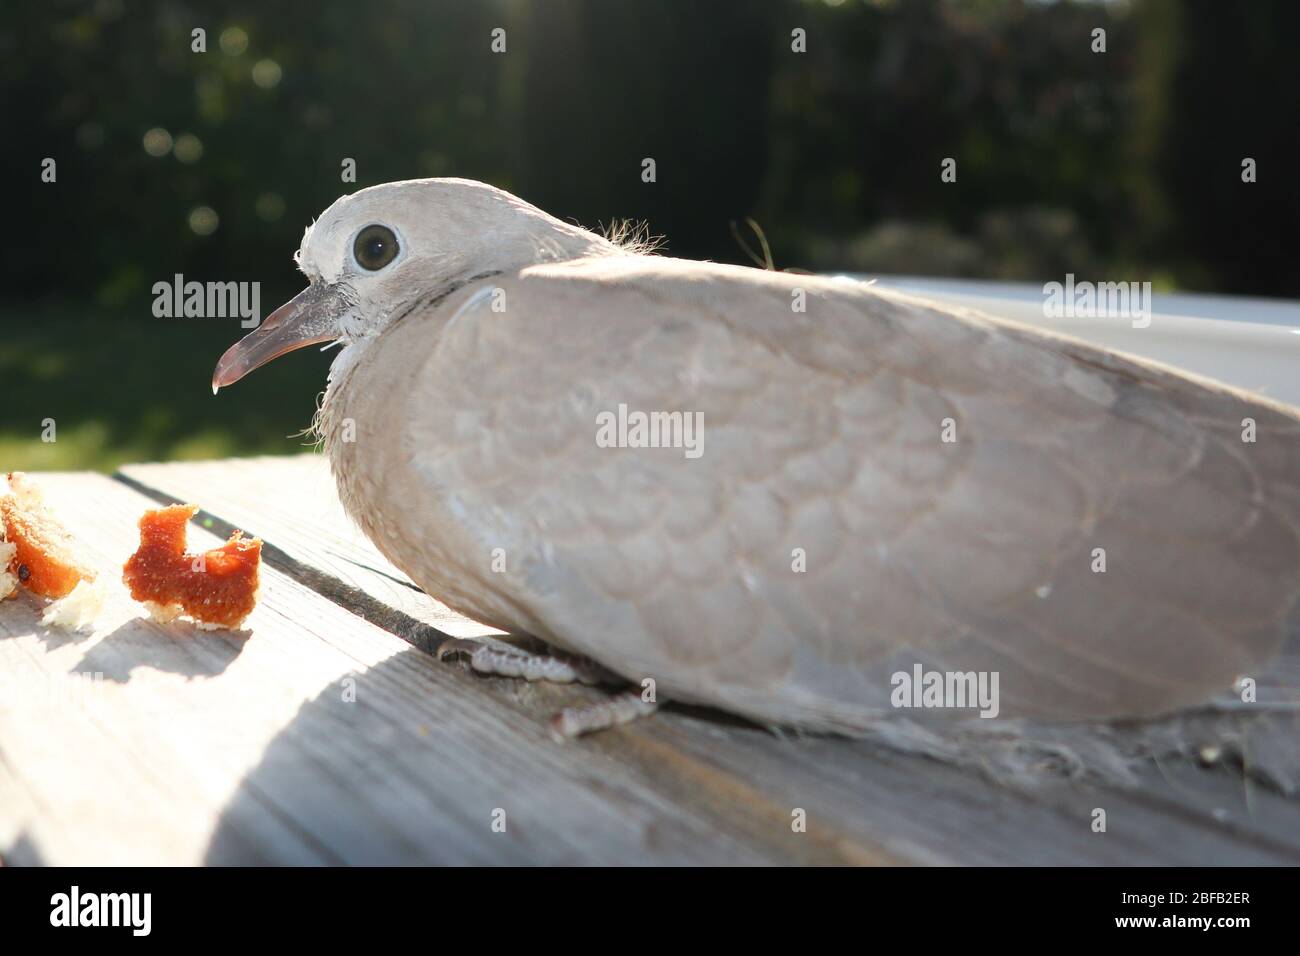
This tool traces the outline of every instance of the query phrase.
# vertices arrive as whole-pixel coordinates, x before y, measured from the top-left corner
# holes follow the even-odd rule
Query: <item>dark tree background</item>
[[[1300,148],[1300,5],[1291,0],[1134,0],[1130,3],[898,0],[394,0],[273,4],[248,0],[9,0],[0,16],[0,85],[4,103],[6,241],[0,377],[59,412],[75,440],[59,449],[32,445],[32,418],[43,410],[8,402],[0,416],[0,464],[108,466],[125,458],[286,449],[287,422],[305,423],[324,363],[306,359],[214,401],[202,391],[204,369],[239,332],[235,323],[154,320],[150,287],[178,272],[193,280],[260,280],[264,312],[302,284],[290,261],[307,223],[342,193],[384,181],[446,174],[487,180],[587,227],[622,218],[645,219],[674,255],[746,262],[730,224],[751,215],[764,229],[779,267],[1045,280],[1073,272],[1084,278],[1150,279],[1167,288],[1300,296],[1293,237],[1300,199],[1291,166]],[[944,157],[958,160],[958,182],[939,181]],[[1258,161],[1258,183],[1241,182],[1242,158]],[[343,158],[356,159],[357,184],[340,182]],[[791,29],[807,30],[807,53],[791,52]],[[43,158],[57,160],[57,183],[40,182]],[[655,158],[658,182],[642,183],[641,160]],[[207,53],[191,52],[193,28],[206,29]],[[507,52],[491,52],[491,31],[506,29]],[[1092,30],[1106,29],[1107,53],[1092,53]],[[139,380],[157,380],[166,399],[141,394]]]

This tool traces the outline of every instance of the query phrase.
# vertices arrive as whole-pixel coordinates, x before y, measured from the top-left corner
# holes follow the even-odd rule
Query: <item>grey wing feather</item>
[[[459,572],[497,594],[513,624],[596,659],[630,679],[655,678],[662,694],[724,706],[763,721],[852,730],[890,711],[891,674],[917,663],[938,670],[999,672],[1002,714],[1076,718],[1144,717],[1195,704],[1262,666],[1277,651],[1300,596],[1299,422],[1284,408],[1082,343],[848,283],[657,259],[630,258],[533,268],[502,285],[509,308],[497,313],[481,302],[438,330],[407,406],[409,452],[428,494],[455,498],[455,513],[478,556],[500,546],[512,559],[505,574],[469,562]],[[703,414],[703,452],[598,447],[597,414],[621,406],[631,409]],[[1241,441],[1243,418],[1256,421],[1256,441]],[[808,295],[805,313],[790,308],[797,287]]]

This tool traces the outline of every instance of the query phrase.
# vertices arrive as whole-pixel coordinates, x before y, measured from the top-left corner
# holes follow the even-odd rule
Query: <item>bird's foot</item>
[[[589,659],[573,656],[532,654],[516,649],[504,649],[478,641],[451,637],[437,648],[437,657],[441,661],[467,654],[472,669],[481,674],[565,684],[580,683],[587,685],[624,683],[621,678]],[[588,706],[565,708],[551,718],[551,731],[557,738],[568,739],[625,724],[654,713],[659,704],[644,700],[640,690],[627,690]]]
[[[609,681],[609,675],[594,662],[578,657],[531,654],[517,650],[506,650],[468,639],[452,638],[442,643],[437,650],[438,659],[444,661],[451,657],[467,653],[472,669],[481,674],[518,678],[531,682],[544,681],[563,684],[576,683],[591,685]]]
[[[658,703],[644,700],[640,690],[630,690],[617,694],[602,702],[582,707],[565,708],[551,719],[551,728],[554,735],[562,739],[568,739],[631,722],[654,713],[658,708]]]

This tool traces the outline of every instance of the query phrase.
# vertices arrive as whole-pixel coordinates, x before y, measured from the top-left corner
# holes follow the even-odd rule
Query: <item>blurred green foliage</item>
[[[0,341],[0,373],[5,399],[0,438],[0,468],[30,470],[111,469],[128,462],[222,457],[260,452],[284,454],[311,450],[308,439],[297,434],[311,419],[331,355],[308,350],[278,361],[275,375],[254,376],[214,397],[209,387],[214,362],[238,332],[225,322],[190,319],[186,323],[161,321],[149,315],[114,314],[52,302],[0,307],[7,334]],[[53,441],[42,440],[48,419],[54,422]]]
[[[1230,5],[1204,0],[1134,0],[1130,3],[903,0],[392,0],[282,4],[218,0],[197,6],[175,0],[16,0],[0,16],[0,83],[6,114],[6,211],[15,229],[0,265],[4,281],[0,466],[108,468],[124,460],[298,449],[327,360],[295,355],[213,399],[205,385],[217,355],[242,332],[236,320],[153,319],[151,286],[181,272],[187,279],[261,281],[264,313],[302,285],[290,259],[305,225],[340,194],[375,182],[455,174],[497,183],[557,215],[593,226],[623,217],[646,220],[671,254],[745,262],[730,223],[751,215],[763,226],[780,267],[936,274],[1042,281],[1070,272],[1224,292],[1300,295],[1291,235],[1300,202],[1289,168],[1300,129],[1299,4],[1286,0]],[[214,211],[216,230],[194,230],[194,209]],[[1257,159],[1259,183],[1241,183],[1242,157]],[[40,420],[57,419],[58,443],[39,441]],[[942,158],[958,159],[957,183],[939,181]],[[57,183],[39,181],[42,158],[58,160]],[[656,158],[658,183],[640,181],[642,158]],[[356,159],[357,184],[340,182],[342,159]],[[807,30],[807,53],[791,51],[793,28]],[[191,52],[191,30],[206,30],[207,52]],[[493,28],[506,29],[506,53],[491,52]],[[1092,52],[1093,29],[1106,29],[1107,53]]]

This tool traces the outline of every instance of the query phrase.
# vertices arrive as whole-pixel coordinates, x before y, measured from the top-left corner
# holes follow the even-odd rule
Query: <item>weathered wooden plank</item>
[[[1241,780],[1178,762],[1162,772],[1153,767],[1136,790],[1061,782],[1019,794],[966,770],[897,754],[865,742],[820,738],[781,738],[717,715],[669,710],[646,722],[564,745],[572,755],[599,753],[609,761],[610,776],[593,785],[617,789],[624,774],[648,782],[667,805],[695,808],[741,845],[757,842],[787,861],[905,861],[945,863],[1275,863],[1300,861],[1300,804],[1258,789],[1247,804]],[[257,459],[227,473],[224,463],[130,466],[123,475],[163,500],[193,500],[230,513],[220,516],[274,541],[287,540],[295,561],[326,576],[333,573],[308,534],[293,531],[312,515],[340,515],[336,501],[314,501],[314,496],[334,497],[323,461],[314,456],[297,459]],[[560,706],[595,697],[597,691],[489,680],[452,670],[458,683],[486,690],[512,706],[517,717],[500,731],[509,736],[534,732]],[[382,605],[396,592],[402,607],[387,605],[384,615],[409,633],[414,622],[400,623],[406,612],[429,613],[376,579],[355,575],[351,581]],[[350,561],[378,568],[385,583],[397,573],[357,537],[349,543]],[[790,832],[791,813],[796,807],[808,811],[809,832],[800,836]],[[1091,832],[1091,811],[1106,808],[1110,825],[1107,835]],[[315,722],[328,700],[303,708],[300,722]],[[646,832],[658,834],[675,830],[671,815]],[[499,755],[489,749],[475,759],[493,762]],[[369,605],[355,610],[369,618]],[[334,595],[346,605],[347,592]]]
[[[1059,865],[1275,864],[1300,862],[1295,836],[1298,816],[1294,802],[1255,787],[1252,805],[1246,805],[1242,781],[1180,762],[1173,785],[1156,773],[1145,774],[1140,787],[1131,790],[1072,781],[1045,781],[1032,792],[1015,792],[962,769],[894,752],[868,742],[818,738],[771,739],[729,732],[724,743],[699,732],[698,726],[666,722],[656,731],[661,747],[727,773],[734,781],[761,791],[769,801],[807,808],[810,820],[831,824],[834,831],[887,849],[910,860],[929,863]],[[1092,832],[1092,813],[1097,807],[1107,811],[1107,832]],[[634,732],[651,734],[648,723]]]
[[[561,744],[497,693],[310,591],[272,568],[266,570],[262,599],[243,633],[200,632],[181,622],[163,626],[146,619],[124,593],[114,596],[94,634],[81,636],[48,631],[39,624],[39,602],[28,594],[0,606],[0,671],[6,679],[0,715],[0,854],[59,864],[239,862],[312,863],[616,863],[767,862],[839,859],[835,851],[806,842],[789,852],[784,831],[728,816],[729,808],[712,800],[688,800],[659,782],[657,767],[642,771],[593,748]],[[151,502],[118,482],[92,475],[38,475],[52,506],[81,537],[87,556],[109,579],[134,546],[136,518]],[[70,704],[70,680],[81,674],[102,674]],[[493,813],[504,810],[505,832],[492,831]],[[217,539],[194,527],[195,547]],[[876,847],[862,847],[867,858],[887,859]]]

